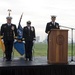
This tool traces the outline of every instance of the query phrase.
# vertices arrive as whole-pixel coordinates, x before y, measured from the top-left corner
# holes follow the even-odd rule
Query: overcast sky
[[[25,25],[26,27],[26,21],[30,20],[32,23],[32,24],[35,28],[36,32],[36,36],[41,36],[40,40],[41,39],[42,40],[47,36],[45,32],[46,23],[52,20],[50,18],[51,15],[55,15],[57,16],[56,23],[57,21],[60,25],[70,27],[74,27],[75,29],[75,0],[0,0],[0,24],[5,23],[6,21],[6,16],[8,16],[8,11],[6,10],[10,9],[12,10],[11,15],[13,17],[12,22],[13,23],[17,25],[18,27],[18,24],[20,17],[23,11],[23,13],[24,13],[21,24],[23,28]]]

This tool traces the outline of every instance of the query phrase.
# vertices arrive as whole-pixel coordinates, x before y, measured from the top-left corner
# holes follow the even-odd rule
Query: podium
[[[67,64],[68,62],[68,30],[52,29],[54,30],[51,30],[49,34],[48,35],[48,52],[47,59],[49,64]]]

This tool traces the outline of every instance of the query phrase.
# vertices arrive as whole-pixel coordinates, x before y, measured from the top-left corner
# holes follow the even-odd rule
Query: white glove
[[[15,38],[14,43],[17,41]]]

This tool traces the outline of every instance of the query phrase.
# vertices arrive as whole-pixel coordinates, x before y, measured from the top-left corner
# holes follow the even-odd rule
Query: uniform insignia
[[[35,28],[31,27],[31,31],[34,31],[34,29]]]
[[[59,28],[57,24],[56,27],[57,28]]]
[[[14,30],[14,26],[12,26],[11,29]]]

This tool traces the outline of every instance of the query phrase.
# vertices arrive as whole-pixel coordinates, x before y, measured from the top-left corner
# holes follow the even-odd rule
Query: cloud
[[[12,10],[11,15],[13,18],[12,23],[15,23],[17,26],[19,21],[20,16],[22,13],[23,11],[24,13],[21,24],[22,24],[23,28],[26,24],[26,21],[29,20],[33,21],[32,22],[32,25],[35,26],[37,34],[37,35],[41,35],[39,36],[43,37],[41,36],[42,34],[44,38],[46,35],[44,31],[45,31],[46,23],[52,20],[50,20],[50,15],[54,15],[53,14],[57,16],[57,17],[56,21],[60,23],[62,25],[71,27],[75,27],[74,23],[75,25],[75,0],[0,0],[0,19],[1,23],[7,22],[6,21],[6,19],[5,19],[8,14],[8,11],[6,10],[10,9]]]

